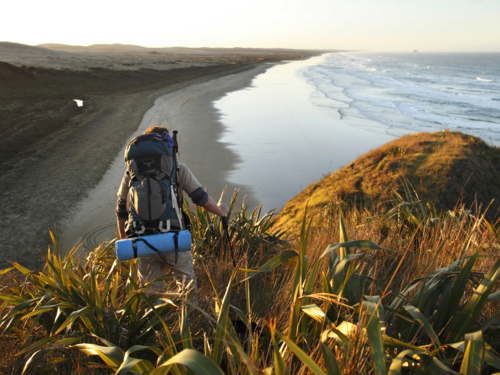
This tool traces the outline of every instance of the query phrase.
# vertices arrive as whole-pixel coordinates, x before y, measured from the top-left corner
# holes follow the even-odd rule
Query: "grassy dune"
[[[458,202],[468,207],[477,202],[487,205],[496,198],[488,212],[492,219],[499,209],[500,185],[500,149],[491,147],[478,138],[461,133],[444,131],[435,133],[418,133],[402,137],[369,152],[343,168],[313,184],[287,203],[277,218],[277,226],[286,229],[296,227],[304,213],[304,200],[309,199],[310,208],[321,208],[336,202],[344,202],[349,205],[376,210],[391,207],[391,200],[394,191],[404,192],[402,176],[416,189],[419,198],[436,206],[438,211],[453,209]]]
[[[136,261],[116,262],[112,242],[102,244],[79,263],[72,252],[64,256],[55,244],[47,255],[44,270],[34,273],[17,264],[2,272],[0,330],[1,368],[4,373],[25,373],[166,374],[393,374],[496,373],[500,371],[500,290],[499,229],[497,223],[486,220],[484,209],[466,210],[463,204],[441,214],[431,203],[416,199],[415,192],[405,184],[402,193],[387,197],[392,208],[387,211],[360,209],[354,204],[328,202],[325,206],[302,203],[302,221],[296,229],[301,235],[286,242],[271,220],[271,216],[238,204],[236,194],[232,198],[230,232],[236,269],[219,219],[201,210],[192,210],[195,266],[199,289],[197,306],[192,292],[175,293],[173,284],[166,285],[165,293],[152,295],[138,283]]]

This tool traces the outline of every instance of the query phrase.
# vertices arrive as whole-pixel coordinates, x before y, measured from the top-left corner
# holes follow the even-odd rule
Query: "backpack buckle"
[[[139,222],[133,221],[133,225],[134,231],[137,235],[140,235],[145,233],[145,229],[146,229],[142,222],[138,223]],[[140,230],[137,230],[138,226],[138,224],[140,224],[141,228]]]
[[[164,221],[160,221],[159,224],[159,228],[160,232],[164,233],[169,232],[171,227],[170,220],[166,220]],[[164,224],[165,222],[165,228],[163,228]]]

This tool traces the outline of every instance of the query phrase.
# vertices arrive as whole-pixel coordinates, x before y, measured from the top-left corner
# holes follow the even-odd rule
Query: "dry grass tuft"
[[[263,242],[274,229],[269,225],[266,233],[257,231],[263,222],[257,212],[243,214],[246,206],[237,211],[233,200],[232,236],[237,265],[235,270],[216,217],[195,216],[209,231],[199,223],[195,233],[207,233],[195,238],[197,244],[195,269],[198,280],[200,310],[193,310],[192,295],[169,293],[148,296],[137,282],[135,262],[114,263],[114,255],[106,244],[94,250],[80,265],[70,253],[64,260],[55,248],[47,258],[47,267],[38,276],[16,264],[17,271],[7,270],[0,274],[3,287],[0,297],[3,301],[0,323],[0,349],[13,355],[0,362],[6,373],[19,373],[32,355],[36,357],[26,371],[33,374],[116,373],[119,366],[136,359],[142,362],[133,369],[142,374],[184,355],[183,364],[194,370],[201,360],[206,361],[214,373],[259,373],[269,367],[286,369],[293,374],[317,373],[340,374],[381,373],[382,369],[401,363],[427,371],[425,360],[407,358],[399,362],[398,356],[409,347],[418,352],[421,359],[433,355],[441,365],[465,374],[475,372],[462,370],[478,359],[478,353],[465,356],[451,346],[468,340],[490,355],[481,368],[488,373],[498,371],[500,363],[494,351],[500,349],[500,327],[496,317],[499,311],[498,280],[500,274],[499,249],[500,228],[484,219],[485,210],[466,211],[463,207],[438,215],[432,205],[421,202],[405,184],[405,195],[392,198],[394,209],[385,214],[342,204],[331,205],[308,213],[304,218],[300,236],[287,241]],[[172,302],[157,308],[159,316],[150,315],[150,309],[159,297],[168,297]],[[76,318],[69,330],[57,329],[76,312],[88,320]],[[482,293],[485,299],[466,315],[472,301]],[[63,306],[58,316],[51,305]],[[478,286],[490,283],[487,294]],[[243,233],[255,233],[243,242]],[[444,325],[438,321],[441,314],[447,319]],[[39,298],[34,302],[24,302],[33,296]],[[89,301],[87,309],[81,310],[84,301]],[[444,315],[441,310],[456,305]],[[278,260],[285,254],[292,255],[286,260]],[[147,352],[135,352],[139,348],[151,349]],[[147,335],[149,326],[157,332]],[[106,343],[94,335],[107,338]],[[107,367],[96,355],[107,361]],[[36,356],[38,349],[47,350]],[[192,310],[186,315],[188,305]]]

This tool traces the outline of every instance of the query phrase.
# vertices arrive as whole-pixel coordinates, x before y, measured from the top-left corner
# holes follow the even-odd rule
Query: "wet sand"
[[[220,115],[214,108],[212,103],[228,93],[248,86],[254,77],[268,69],[273,65],[263,64],[250,70],[200,83],[174,91],[156,99],[155,103],[145,114],[136,132],[130,138],[142,133],[149,126],[160,125],[179,132],[180,162],[186,164],[209,193],[217,201],[224,187],[228,187],[227,201],[235,188],[240,188],[240,199],[247,194],[249,206],[254,206],[259,204],[251,187],[239,185],[228,181],[227,177],[238,161],[238,156],[219,140],[224,129],[219,120]],[[83,247],[88,249],[99,244],[104,240],[114,238],[116,229],[115,207],[116,203],[116,193],[125,169],[123,155],[126,144],[124,144],[122,150],[115,156],[114,160],[102,179],[77,206],[73,214],[64,221],[61,230],[61,245],[70,248],[80,240],[84,241]]]
[[[295,61],[273,66],[266,73],[253,80],[251,86],[246,89],[231,93],[213,104],[224,115],[221,120],[226,129],[222,141],[227,143],[230,149],[240,155],[241,160],[228,178],[242,184],[252,185],[259,202],[263,202],[264,213],[273,209],[281,210],[287,202],[306,188],[324,177],[324,175],[338,170],[367,152],[395,139],[392,135],[376,132],[378,128],[370,127],[370,122],[364,121],[365,128],[355,127],[353,123],[345,121],[336,107],[332,107],[330,100],[302,74],[306,69],[322,62],[326,56],[320,56],[301,61]]]

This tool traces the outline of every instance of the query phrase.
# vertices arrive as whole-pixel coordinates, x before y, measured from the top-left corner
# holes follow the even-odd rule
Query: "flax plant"
[[[309,264],[308,243],[310,221],[303,220],[299,248],[284,251],[257,269],[242,269],[233,271],[223,297],[219,296],[217,289],[213,284],[215,315],[202,311],[215,325],[213,340],[205,338],[203,362],[199,352],[192,352],[192,340],[188,323],[183,319],[182,351],[173,355],[157,349],[158,359],[155,364],[132,358],[129,354],[144,347],[133,348],[118,355],[116,364],[109,364],[117,374],[133,369],[142,374],[179,373],[170,366],[179,364],[196,373],[305,374],[353,374],[369,372],[398,374],[404,371],[412,373],[438,373],[459,371],[465,374],[479,373],[486,367],[500,369],[500,361],[495,350],[488,342],[489,328],[498,323],[495,315],[478,331],[473,331],[479,313],[488,299],[495,300],[499,292],[492,293],[492,289],[500,273],[500,261],[495,263],[479,286],[470,294],[463,288],[478,257],[477,253],[465,263],[463,258],[446,269],[438,269],[410,285],[431,285],[430,277],[446,274],[453,284],[447,289],[451,294],[444,297],[442,308],[434,323],[448,319],[453,323],[437,334],[426,316],[419,308],[426,291],[413,293],[413,300],[407,300],[409,294],[401,293],[390,305],[383,304],[386,294],[376,295],[370,293],[381,290],[370,275],[376,266],[372,252],[391,252],[368,240],[349,240],[343,214],[339,214],[340,242],[329,245],[313,264]],[[288,323],[279,329],[274,319],[267,323],[267,331],[270,339],[265,340],[253,330],[250,286],[257,276],[272,272],[290,261],[295,261],[293,276],[290,281],[293,287],[288,297],[289,314]],[[240,271],[246,276],[239,282],[245,285],[246,312],[231,305],[234,283]],[[81,344],[76,346],[89,354],[98,355],[105,360],[110,347]],[[241,342],[230,317],[233,311],[245,325],[247,330],[246,342]],[[416,340],[408,332],[414,328],[415,333],[422,331],[421,337]],[[467,300],[462,309],[449,304]],[[399,320],[404,321],[403,327],[398,331]],[[402,302],[413,301],[417,306]],[[138,367],[139,363],[143,363],[143,371]]]
[[[28,270],[19,264],[13,262],[13,268],[19,272],[10,280],[3,278],[3,288],[0,294],[0,300],[4,301],[3,312],[7,311],[0,319],[1,337],[18,332],[25,343],[36,341],[15,355],[29,354],[26,366],[39,356],[43,356],[55,348],[82,341],[93,342],[99,337],[120,347],[128,348],[132,343],[152,341],[156,334],[155,330],[161,324],[156,313],[150,310],[151,303],[159,299],[159,295],[147,295],[143,292],[150,282],[139,286],[136,262],[120,263],[112,253],[114,241],[106,245],[102,245],[90,253],[82,264],[75,256],[77,247],[70,250],[65,258],[61,256],[57,238],[51,233],[54,244],[54,251],[49,250],[44,258],[45,266],[38,274]],[[163,315],[176,308],[173,303],[164,305],[157,310]],[[56,364],[66,359],[57,357],[50,360]],[[39,335],[35,335],[33,330],[39,326],[43,327]],[[6,310],[7,305],[14,307]],[[169,280],[170,275],[163,278]],[[172,296],[173,301],[178,297]]]
[[[305,210],[299,238],[288,243],[264,241],[273,229],[268,219],[262,220],[259,209],[249,216],[236,210],[234,195],[232,201],[232,240],[235,247],[237,267],[233,268],[223,250],[222,229],[215,217],[195,211],[191,215],[197,255],[195,268],[199,276],[199,305],[193,303],[188,294],[147,295],[138,283],[136,262],[116,263],[111,243],[93,251],[82,265],[75,260],[73,250],[63,259],[57,247],[47,255],[45,268],[37,275],[17,264],[3,274],[5,284],[0,297],[4,301],[1,328],[3,336],[16,332],[26,339],[35,338],[18,354],[27,356],[25,370],[45,356],[53,369],[57,369],[56,351],[60,348],[99,358],[102,366],[117,374],[363,374],[434,374],[453,373],[470,374],[500,372],[500,333],[499,292],[500,263],[497,252],[499,234],[496,226],[487,222],[482,214],[471,215],[462,209],[440,214],[435,221],[427,219],[435,214],[417,207],[407,211],[410,221],[365,214],[337,206],[335,226],[311,227],[314,217]],[[7,282],[6,277],[15,271],[18,276]],[[209,256],[218,249],[218,257]]]
[[[272,221],[274,214],[274,210],[263,214],[261,205],[250,211],[245,197],[238,208],[238,198],[239,190],[235,190],[230,200],[228,217],[232,217],[229,226],[229,239],[225,235],[220,217],[212,214],[197,206],[193,209],[184,210],[191,221],[191,231],[194,242],[193,250],[194,256],[201,260],[211,255],[215,255],[220,259],[229,257],[228,240],[236,251],[235,255],[239,257],[248,252],[255,252],[255,250],[264,246],[271,250],[274,246],[286,243],[282,239],[283,233],[278,231],[274,231]],[[226,193],[225,189],[220,196],[219,202],[221,202]],[[187,206],[187,199],[184,204]]]

